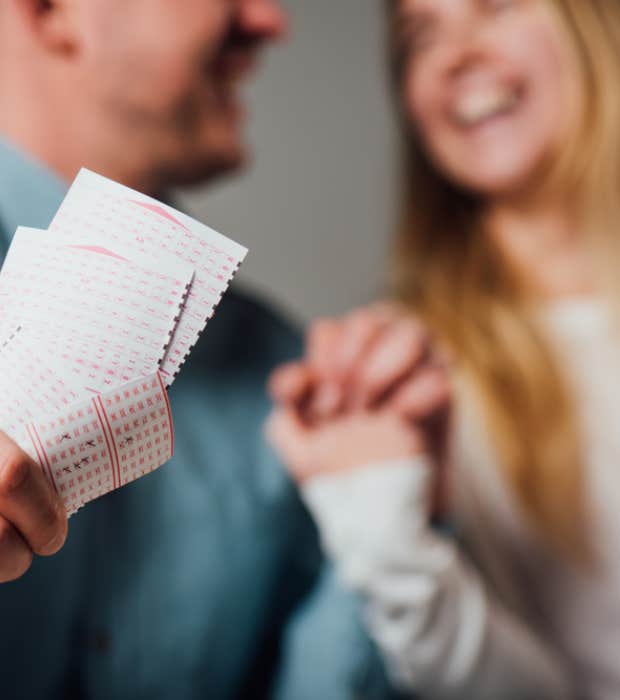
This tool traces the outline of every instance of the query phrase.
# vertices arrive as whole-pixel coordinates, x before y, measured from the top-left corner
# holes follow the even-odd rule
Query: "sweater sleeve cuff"
[[[361,585],[366,577],[378,567],[410,558],[412,545],[427,530],[431,503],[433,475],[431,462],[424,455],[417,458],[371,464],[346,472],[315,477],[302,487],[302,497],[316,520],[324,547],[343,572],[349,583]]]

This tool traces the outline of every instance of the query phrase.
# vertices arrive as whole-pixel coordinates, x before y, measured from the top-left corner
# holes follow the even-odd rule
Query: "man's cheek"
[[[122,82],[118,89],[133,95],[133,99],[145,106],[150,105],[153,109],[165,111],[173,108],[177,103],[185,101],[188,95],[193,91],[198,80],[198,71],[190,64],[181,60],[178,54],[159,53],[155,55],[146,52],[139,56],[135,56],[131,62],[131,90],[127,91],[127,69],[123,70],[119,77]]]

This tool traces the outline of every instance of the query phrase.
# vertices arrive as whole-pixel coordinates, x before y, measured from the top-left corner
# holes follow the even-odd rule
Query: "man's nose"
[[[240,0],[239,7],[238,23],[243,33],[265,40],[276,40],[285,36],[289,27],[288,17],[278,0]]]

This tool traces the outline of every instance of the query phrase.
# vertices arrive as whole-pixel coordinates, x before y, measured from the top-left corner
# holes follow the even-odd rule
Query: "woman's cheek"
[[[432,57],[424,55],[411,60],[406,77],[404,81],[403,96],[405,111],[410,124],[426,134],[439,124],[441,95],[444,90],[442,84],[441,73]]]
[[[411,78],[407,83],[405,90],[404,100],[405,104],[405,112],[410,125],[414,126],[420,131],[425,134],[427,131],[427,125],[433,124],[430,117],[431,107],[431,100],[424,85],[419,81],[415,81]]]

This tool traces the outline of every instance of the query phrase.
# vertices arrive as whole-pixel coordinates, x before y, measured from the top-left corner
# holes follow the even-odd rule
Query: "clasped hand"
[[[438,349],[427,329],[407,312],[393,305],[379,304],[355,312],[341,319],[320,320],[314,323],[307,334],[306,351],[303,360],[283,366],[274,373],[270,382],[270,392],[276,406],[267,426],[268,438],[298,482],[371,464],[378,464],[424,455],[430,456],[440,476],[445,468],[447,438],[452,394],[447,358]],[[438,508],[443,500],[443,479],[438,477]]]

